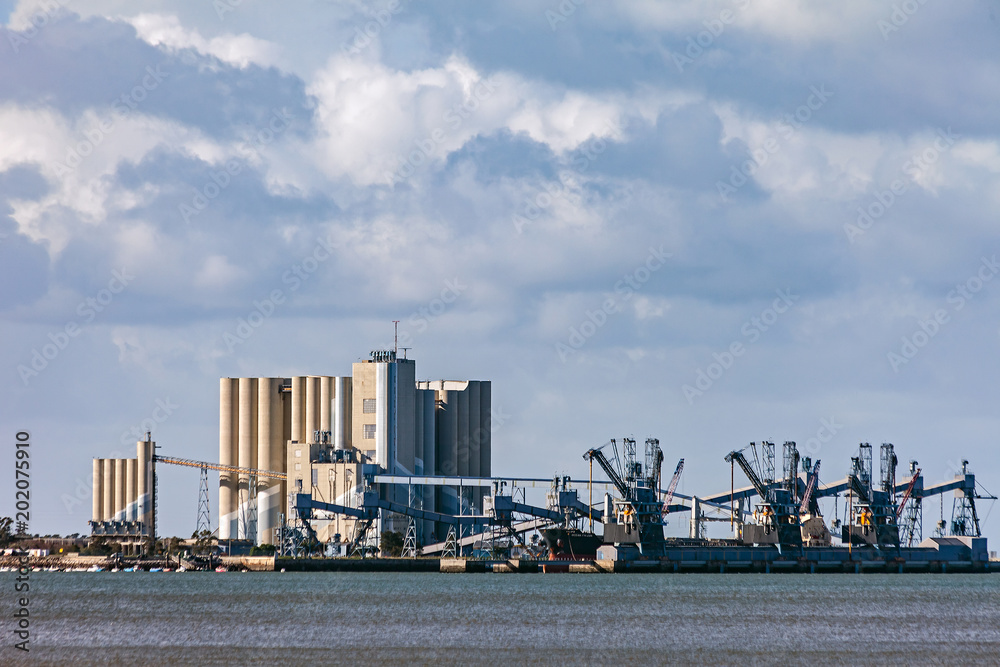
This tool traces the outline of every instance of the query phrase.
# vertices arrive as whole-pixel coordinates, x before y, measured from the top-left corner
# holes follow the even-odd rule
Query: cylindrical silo
[[[468,469],[469,476],[480,477],[480,442],[481,434],[479,430],[480,420],[481,400],[480,383],[476,381],[469,381],[466,392],[468,396],[468,458],[469,462]],[[476,489],[477,496],[481,489]]]
[[[279,458],[282,466],[278,471],[287,473],[287,443],[292,439],[293,417],[292,392],[292,379],[282,380],[288,389],[281,392],[280,397],[282,420],[279,442]],[[278,498],[279,512],[290,516],[290,509],[287,502],[289,486],[287,481],[280,481],[278,487]]]
[[[331,402],[333,391],[333,377],[324,376],[320,378],[320,392],[319,405],[320,409],[319,430],[326,432],[332,432],[331,417]]]
[[[124,519],[127,521],[135,521],[137,512],[136,509],[136,483],[137,459],[125,459],[125,466],[126,483],[125,494],[125,514]]]
[[[340,376],[335,378],[334,405],[334,422],[333,427],[335,448],[339,450],[347,449],[350,443],[351,405],[351,378]]]
[[[125,459],[114,459],[115,472],[114,513],[114,520],[119,521],[124,520],[125,499],[126,491]]]
[[[153,443],[142,440],[137,442],[136,496],[137,500],[137,520],[142,522],[143,531],[146,535],[151,526],[151,516],[149,515],[151,507],[151,501],[149,493],[151,481],[150,477],[151,449]]]
[[[274,410],[275,405],[272,398],[277,396],[277,388],[280,381],[269,378],[258,378],[257,383],[257,467],[264,470],[275,470],[275,465],[271,458],[274,450],[272,446],[272,438],[274,431],[274,422],[281,419],[280,413]],[[268,478],[259,478],[257,482],[257,489],[251,491],[257,493],[257,516],[258,524],[257,539],[258,543],[271,543],[274,524],[274,517],[270,507],[271,494],[269,492],[275,481]]]
[[[457,445],[458,449],[458,473],[461,477],[470,475],[470,437],[469,403],[470,393],[467,387],[465,390],[457,391],[458,401],[458,422],[457,427],[458,441]]]
[[[114,520],[114,495],[116,486],[114,475],[114,459],[101,459],[102,463],[102,475],[103,479],[102,490],[103,507],[102,509],[103,521],[110,521]]]
[[[94,458],[93,463],[92,490],[92,521],[96,522],[100,522],[104,521],[103,514],[103,468],[102,459]]]
[[[441,403],[441,408],[437,413],[436,425],[437,429],[437,462],[441,474],[447,476],[458,476],[458,432],[459,392],[452,390],[443,390],[438,392],[438,397]],[[457,490],[449,487],[440,487],[439,491],[438,504],[440,511],[451,514],[458,514]]]
[[[219,461],[222,466],[237,466],[238,459],[238,380],[233,378],[221,378],[220,383],[220,438]],[[237,498],[236,492],[237,484],[236,474],[220,472],[219,479],[219,538],[227,540],[235,537],[236,506]]]
[[[423,412],[423,440],[424,470],[426,475],[438,475],[436,450],[437,446],[436,437],[436,399],[434,390],[423,390],[417,393],[421,396],[421,404]],[[428,485],[424,487],[423,502],[424,509],[436,512],[437,508],[435,486]],[[434,522],[428,522],[425,526],[425,543],[429,536],[434,534],[435,528]]]
[[[319,410],[320,378],[315,376],[310,376],[305,379],[305,415],[304,442],[309,443],[314,442],[314,433],[319,427]]]
[[[292,377],[291,394],[291,440],[301,443],[307,441],[303,434],[305,418],[306,386],[306,378],[301,376]]]
[[[481,436],[479,440],[480,466],[480,476],[487,477],[492,476],[491,457],[492,418],[491,414],[491,383],[483,380],[480,384],[480,416],[479,420],[481,431]]]
[[[238,466],[242,468],[256,468],[257,424],[257,383],[255,378],[240,378],[238,383],[239,399],[238,438]],[[246,539],[255,532],[255,527],[251,525],[248,512],[250,492],[248,474],[242,473],[238,476],[237,497],[238,529],[238,539]]]

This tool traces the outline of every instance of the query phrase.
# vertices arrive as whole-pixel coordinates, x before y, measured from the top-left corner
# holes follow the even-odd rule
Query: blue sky
[[[390,346],[396,319],[422,379],[472,378],[493,380],[495,472],[529,476],[586,475],[583,451],[614,436],[659,437],[669,462],[687,458],[682,491],[707,495],[728,485],[725,452],[762,440],[812,442],[827,481],[842,477],[859,442],[894,442],[901,461],[918,460],[929,483],[951,478],[964,457],[988,489],[1000,488],[995,442],[1000,304],[1000,186],[1000,7],[997,2],[669,2],[360,3],[313,0],[291,8],[255,3],[72,1],[56,11],[43,2],[0,3],[0,134],[0,396],[8,441],[25,428],[33,433],[33,531],[69,533],[87,531],[91,457],[134,454],[132,431],[157,414],[154,437],[170,455],[213,460],[217,455],[218,377],[345,373],[371,349]],[[163,532],[189,534],[196,516],[197,474],[165,470]],[[938,503],[926,508],[925,531],[931,531]],[[998,517],[990,513],[983,528],[996,535]],[[2,497],[0,513],[11,514],[14,498]]]

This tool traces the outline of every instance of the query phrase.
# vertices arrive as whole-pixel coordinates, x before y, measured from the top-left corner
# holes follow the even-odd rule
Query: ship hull
[[[574,529],[550,528],[540,531],[548,549],[550,559],[592,559],[596,557],[597,550],[603,542],[602,538],[595,534]]]

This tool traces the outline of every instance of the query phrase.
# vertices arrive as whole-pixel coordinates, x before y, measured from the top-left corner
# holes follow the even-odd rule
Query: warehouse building
[[[274,543],[282,515],[292,517],[295,493],[309,493],[317,500],[355,507],[364,484],[363,466],[377,465],[381,470],[394,475],[438,475],[489,476],[491,472],[491,441],[490,432],[491,384],[487,381],[417,381],[414,359],[398,359],[395,350],[371,352],[370,359],[353,364],[351,376],[310,375],[287,378],[221,378],[219,463],[263,471],[253,479],[249,474],[220,473],[219,502],[219,539],[252,539],[259,543]],[[480,489],[467,489],[462,499],[453,487],[395,486],[380,491],[385,499],[457,515],[460,505],[466,513],[482,510]],[[313,523],[322,541],[351,538],[352,519],[333,515]],[[425,542],[441,537],[442,527],[423,521],[416,526],[419,538]],[[391,514],[381,517],[381,530],[405,530],[407,518]],[[285,475],[285,480],[268,476],[263,470]]]

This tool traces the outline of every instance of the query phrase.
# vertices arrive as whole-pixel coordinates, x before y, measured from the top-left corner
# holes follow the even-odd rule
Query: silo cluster
[[[351,377],[298,376],[290,378],[221,378],[220,383],[220,427],[219,462],[223,465],[283,473],[286,469],[286,448],[289,441],[304,443],[320,442],[325,438],[337,441],[340,447],[347,447],[350,415],[344,406],[350,406]],[[259,542],[273,542],[274,529],[280,524],[279,514],[287,512],[287,482],[261,475],[252,481],[250,474],[220,473],[219,510],[219,539],[247,539],[252,536]],[[256,525],[252,508],[252,498],[256,499]]]
[[[151,459],[154,443],[147,441],[137,441],[137,458],[124,459],[98,458],[93,459],[93,492],[92,521],[101,523],[106,522],[142,522],[143,534],[148,534],[151,517]]]

